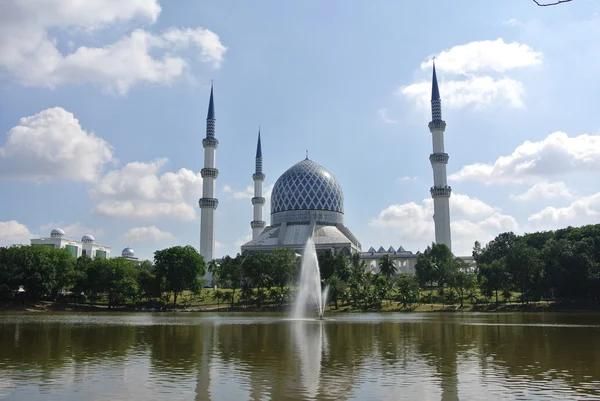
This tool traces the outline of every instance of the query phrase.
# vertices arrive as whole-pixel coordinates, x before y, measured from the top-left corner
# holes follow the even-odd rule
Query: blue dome
[[[271,214],[287,211],[306,210],[314,210],[338,212],[343,214],[343,192],[341,186],[335,177],[328,171],[317,163],[309,159],[305,159],[291,167],[279,177],[273,188],[271,199]]]
[[[127,247],[123,249],[122,253],[122,257],[134,257],[135,255],[134,249]]]

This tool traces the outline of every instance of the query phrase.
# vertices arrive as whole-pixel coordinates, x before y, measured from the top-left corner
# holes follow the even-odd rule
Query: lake
[[[0,314],[0,399],[13,400],[427,400],[573,400],[577,399],[600,400],[600,313],[404,313],[332,314],[324,321],[292,321],[285,314],[265,313],[181,313],[54,313]]]

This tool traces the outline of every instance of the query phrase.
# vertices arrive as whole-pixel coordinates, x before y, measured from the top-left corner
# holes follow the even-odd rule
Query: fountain
[[[322,290],[320,273],[317,255],[314,243],[311,236],[307,241],[303,255],[297,296],[293,313],[293,317],[298,319],[302,318],[306,318],[306,313],[311,309],[317,311],[319,319],[323,320],[323,316],[329,287],[327,286]]]

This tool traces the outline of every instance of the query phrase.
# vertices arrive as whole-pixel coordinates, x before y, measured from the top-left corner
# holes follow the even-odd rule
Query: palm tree
[[[335,274],[327,280],[328,281],[329,289],[331,292],[331,297],[334,302],[336,311],[338,308],[338,300],[340,296],[345,290],[347,286],[346,282],[341,279]]]
[[[396,272],[397,271],[397,267],[394,261],[390,256],[389,254],[384,254],[379,260],[379,270],[381,275],[387,278],[389,278],[393,276]]]

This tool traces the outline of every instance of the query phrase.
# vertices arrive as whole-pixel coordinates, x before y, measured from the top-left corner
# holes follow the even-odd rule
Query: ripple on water
[[[520,399],[543,400],[600,399],[600,367],[597,363],[600,338],[594,319],[588,316],[486,314],[482,315],[418,314],[336,314],[323,321],[291,321],[284,314],[222,314],[168,313],[108,314],[55,314],[12,316],[0,315],[0,398],[21,400],[74,399],[96,400],[263,399],[319,400],[350,399],[406,400],[413,399]]]

